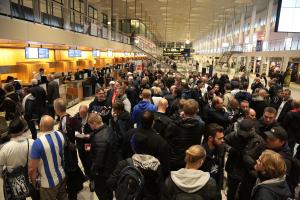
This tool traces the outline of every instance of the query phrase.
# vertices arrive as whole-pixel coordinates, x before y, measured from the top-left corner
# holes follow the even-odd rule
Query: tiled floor
[[[89,190],[88,183],[87,181],[84,185],[84,189],[82,190],[78,196],[78,200],[89,200],[98,199],[95,193],[91,193]],[[68,109],[68,113],[72,115],[76,114],[78,111],[80,105],[85,104],[83,105],[87,105],[93,100],[91,99],[87,100],[85,100],[74,106]],[[300,85],[293,83],[291,83],[290,88],[292,91],[292,97],[295,98],[300,98]],[[2,179],[0,179],[0,199],[3,199],[3,192],[2,183]],[[250,82],[251,84],[254,78],[254,75],[251,75],[250,78]],[[31,137],[30,133],[25,133],[29,136],[27,137]],[[230,74],[230,77],[234,76],[232,75],[234,74]],[[224,198],[222,199],[225,199],[225,197],[223,196]]]

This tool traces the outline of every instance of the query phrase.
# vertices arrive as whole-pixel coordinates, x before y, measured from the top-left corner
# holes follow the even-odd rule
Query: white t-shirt
[[[28,139],[29,145],[29,153],[28,151],[28,147],[27,138],[22,135],[14,138],[11,138],[11,140],[3,145],[0,151],[0,170],[4,170],[5,166],[10,173],[14,168],[21,166],[25,166],[26,165],[27,157],[29,158],[31,152],[31,148],[34,140],[30,139]]]

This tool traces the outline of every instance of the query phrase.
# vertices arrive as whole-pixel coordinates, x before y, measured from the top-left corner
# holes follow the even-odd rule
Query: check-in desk
[[[68,105],[68,107],[70,107],[78,103],[83,100],[83,88],[82,84],[84,80],[76,80],[74,81],[70,81],[65,83],[66,91],[66,98]]]

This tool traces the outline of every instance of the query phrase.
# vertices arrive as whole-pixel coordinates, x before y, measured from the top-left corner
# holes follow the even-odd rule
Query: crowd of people
[[[183,77],[173,72],[151,71],[146,68],[142,71],[127,71],[117,80],[111,80],[108,87],[100,83],[101,87],[95,87],[95,97],[88,106],[80,105],[78,113],[72,117],[67,111],[67,103],[63,98],[59,98],[58,86],[52,74],[48,75],[48,84],[47,91],[40,87],[38,79],[33,79],[31,88],[23,88],[21,92],[17,91],[13,82],[6,84],[3,89],[0,108],[5,114],[5,119],[9,122],[7,136],[1,137],[2,146],[0,150],[0,169],[10,174],[19,166],[28,167],[29,181],[33,188],[30,194],[33,199],[64,199],[75,200],[85,181],[89,181],[90,190],[101,200],[124,199],[170,200],[191,199],[197,200],[202,199],[221,200],[225,195],[227,200],[258,200],[262,199],[281,200],[300,196],[293,191],[299,191],[298,185],[300,181],[299,171],[300,153],[296,147],[300,140],[300,99],[292,99],[291,90],[287,89],[275,78],[268,80],[265,76],[257,75],[253,83],[249,83],[249,78],[243,74],[230,79],[227,74],[202,74],[195,72]],[[13,199],[14,189],[6,182],[8,179],[3,172],[5,199]],[[32,139],[25,138],[24,133],[29,128],[32,134]],[[36,123],[42,136],[37,137]],[[58,128],[54,129],[55,121],[59,122]],[[80,161],[83,169],[78,166]]]

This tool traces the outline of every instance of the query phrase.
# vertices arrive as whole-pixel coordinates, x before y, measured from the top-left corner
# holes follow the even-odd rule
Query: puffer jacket
[[[118,151],[115,149],[116,145],[116,140],[112,130],[104,124],[102,127],[97,130],[95,130],[90,139],[91,139],[91,157],[92,161],[91,174],[92,176],[96,176],[109,177],[115,167],[117,163],[118,156],[116,152]]]
[[[186,149],[193,145],[200,144],[202,136],[203,136],[204,128],[205,123],[204,123],[200,117],[196,117],[194,118],[188,117],[190,118],[180,119],[174,123],[171,123],[167,128],[165,138],[170,145],[171,147],[171,152],[170,159],[171,169],[173,170],[177,170],[185,166],[184,160],[185,154]]]

